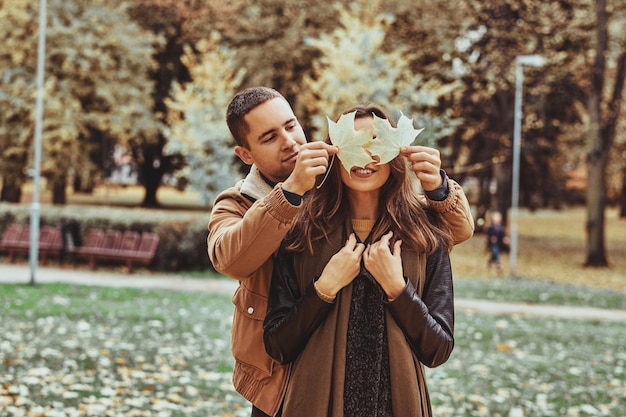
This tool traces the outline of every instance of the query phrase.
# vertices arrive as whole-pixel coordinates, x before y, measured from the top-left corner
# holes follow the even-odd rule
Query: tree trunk
[[[607,142],[603,137],[601,104],[604,85],[604,75],[608,42],[607,17],[605,0],[596,0],[597,30],[597,47],[591,75],[591,83],[588,107],[590,122],[588,137],[589,141],[589,151],[587,157],[587,221],[586,225],[587,239],[587,258],[584,266],[609,266],[605,252],[604,214],[606,203],[606,194],[605,171],[608,155]]]
[[[59,177],[55,178],[55,180],[52,184],[52,201],[53,205],[65,205],[67,201],[66,200],[66,177]]]
[[[142,207],[151,208],[156,208],[160,206],[160,205],[157,199],[157,193],[160,183],[162,174],[156,170],[152,170],[152,172],[148,169],[144,169],[144,172],[149,172],[147,177],[145,177],[143,183],[145,191],[144,199],[142,203]]]
[[[496,180],[497,186],[495,209],[502,214],[502,224],[505,226],[509,225],[509,219],[508,212],[511,205],[511,199],[512,185],[511,181],[512,175],[512,166],[509,164],[494,164],[493,174]]]
[[[21,200],[21,196],[22,192],[21,188],[18,184],[10,183],[5,178],[0,193],[0,201],[4,201],[12,203],[19,203]]]
[[[604,74],[606,57],[608,53],[608,19],[606,11],[606,0],[596,0],[597,24],[598,34],[596,56],[592,71],[592,77],[589,107],[591,125],[590,134],[590,151],[588,155],[588,168],[587,201],[588,213],[587,228],[588,242],[586,266],[607,266],[608,262],[605,254],[604,241],[604,212],[606,204],[606,168],[615,136],[621,108],[626,74],[626,51],[622,52],[617,60],[616,75],[612,93],[609,100],[604,107],[607,114],[602,118],[602,94],[604,86]]]
[[[141,174],[140,181],[144,187],[145,191],[144,199],[141,205],[142,207],[151,208],[158,208],[160,205],[157,199],[157,192],[161,182],[164,170],[164,157],[160,151],[163,147],[147,146],[142,149],[143,153],[142,161],[139,166]]]
[[[587,222],[586,226],[587,238],[587,258],[585,262],[585,266],[608,266],[608,263],[605,252],[605,232],[604,228],[605,222],[606,192],[605,176],[606,158],[598,152],[591,152],[588,154],[587,167],[588,178],[587,191]]]
[[[2,160],[0,163],[0,176],[2,179],[2,188],[0,191],[0,201],[4,201],[14,203],[20,203],[22,195],[22,188],[27,178],[22,174],[25,170],[28,158],[27,146],[21,149],[15,150],[7,154],[6,152],[2,154]]]
[[[623,168],[622,182],[622,186],[620,198],[620,214],[620,218],[626,218],[626,164]]]

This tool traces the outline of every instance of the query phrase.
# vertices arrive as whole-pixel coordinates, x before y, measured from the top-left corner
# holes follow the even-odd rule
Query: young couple
[[[472,237],[474,225],[462,188],[442,172],[438,150],[417,146],[405,146],[398,157],[385,164],[370,163],[347,172],[337,160],[331,167],[329,160],[339,150],[329,142],[308,142],[288,102],[274,89],[256,87],[239,92],[230,103],[226,120],[237,143],[235,153],[252,168],[246,178],[217,196],[209,223],[208,252],[215,269],[241,282],[233,298],[235,309],[232,330],[232,350],[235,360],[233,379],[236,390],[252,403],[252,416],[430,416],[431,409],[422,366],[436,366],[446,361],[452,351],[454,311],[452,277],[448,255],[453,245]],[[374,114],[393,123],[383,109],[375,106],[349,109],[345,113],[355,112],[354,129],[373,129]],[[427,196],[417,195],[413,174],[418,177]],[[317,180],[330,170],[323,186],[315,187]]]

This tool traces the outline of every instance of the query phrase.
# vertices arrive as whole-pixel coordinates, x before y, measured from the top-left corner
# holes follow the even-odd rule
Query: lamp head
[[[546,63],[546,59],[543,56],[539,55],[521,55],[516,58],[519,65],[528,65],[538,67],[542,66]]]

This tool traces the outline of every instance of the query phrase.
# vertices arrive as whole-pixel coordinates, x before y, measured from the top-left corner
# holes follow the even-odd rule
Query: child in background
[[[500,253],[501,249],[507,245],[509,241],[502,223],[502,214],[495,210],[491,215],[490,221],[486,229],[487,241],[487,245],[490,252],[490,257],[488,261],[488,268],[495,266],[498,272],[501,272]]]

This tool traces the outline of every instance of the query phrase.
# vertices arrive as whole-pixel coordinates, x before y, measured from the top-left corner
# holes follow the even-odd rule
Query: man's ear
[[[252,165],[254,162],[250,154],[249,150],[242,146],[236,146],[235,148],[235,152],[238,157],[247,165]]]

